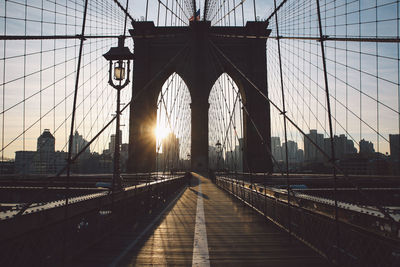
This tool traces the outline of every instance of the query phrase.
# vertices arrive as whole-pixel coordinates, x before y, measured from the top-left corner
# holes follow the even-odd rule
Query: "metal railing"
[[[144,184],[128,187],[114,193],[104,192],[71,198],[68,205],[65,205],[65,199],[48,203],[39,207],[33,206],[27,209],[22,216],[12,216],[17,211],[10,211],[1,215],[0,220],[0,266],[52,266],[56,263],[64,262],[80,253],[108,235],[122,225],[127,223],[134,224],[164,205],[168,200],[186,185],[186,181],[183,176],[175,178],[159,180]]]
[[[394,224],[377,214],[368,214],[342,207],[339,213],[339,240],[337,240],[335,219],[332,213],[333,206],[329,203],[322,203],[306,197],[294,194],[290,197],[290,205],[288,205],[286,190],[275,189],[268,187],[258,187],[243,181],[224,177],[216,177],[216,184],[220,187],[248,205],[287,232],[290,228],[290,234],[310,247],[326,258],[340,266],[400,266],[400,230],[398,222]],[[288,217],[289,211],[292,216]]]

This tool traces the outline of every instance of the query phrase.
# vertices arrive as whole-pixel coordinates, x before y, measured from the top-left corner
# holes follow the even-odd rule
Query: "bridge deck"
[[[140,241],[137,237],[138,233],[132,230],[126,229],[89,251],[83,258],[76,260],[83,266],[94,265],[99,266],[103,265],[120,266],[176,265],[185,266],[217,266],[221,265],[232,266],[320,266],[329,265],[323,258],[301,243],[295,240],[289,241],[288,236],[272,224],[222,191],[207,179],[196,175],[193,180],[200,181],[201,186],[197,184],[185,190],[181,197],[160,217],[154,227]]]

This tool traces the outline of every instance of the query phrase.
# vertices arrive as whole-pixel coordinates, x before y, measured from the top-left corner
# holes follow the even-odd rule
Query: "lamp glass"
[[[125,71],[124,64],[120,62],[119,62],[115,64],[114,71],[114,79],[120,81],[125,79]]]

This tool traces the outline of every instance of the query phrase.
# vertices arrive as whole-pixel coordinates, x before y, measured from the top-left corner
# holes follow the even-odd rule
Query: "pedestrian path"
[[[138,234],[127,233],[124,237],[123,233],[119,233],[120,238],[126,239],[131,238],[131,242],[122,242],[126,245],[111,253],[100,254],[106,249],[98,249],[98,259],[104,258],[104,266],[152,266],[157,265],[180,266],[294,266],[305,266],[312,267],[329,266],[325,259],[303,244],[295,240],[289,240],[287,233],[283,232],[277,227],[255,212],[230,196],[219,188],[208,179],[197,174],[193,174],[192,186],[187,188],[181,196],[175,202],[171,203],[171,207],[158,217],[152,228],[150,224],[147,233],[143,233],[138,239]],[[96,252],[94,255],[83,257],[81,263],[91,264],[89,258],[96,260]],[[103,265],[97,261],[96,266]],[[114,240],[109,243],[115,244]]]

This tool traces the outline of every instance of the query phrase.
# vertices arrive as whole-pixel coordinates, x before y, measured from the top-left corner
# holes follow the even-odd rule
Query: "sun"
[[[161,140],[165,138],[170,132],[168,128],[167,127],[157,126],[154,131],[155,137],[158,139],[156,140]]]

